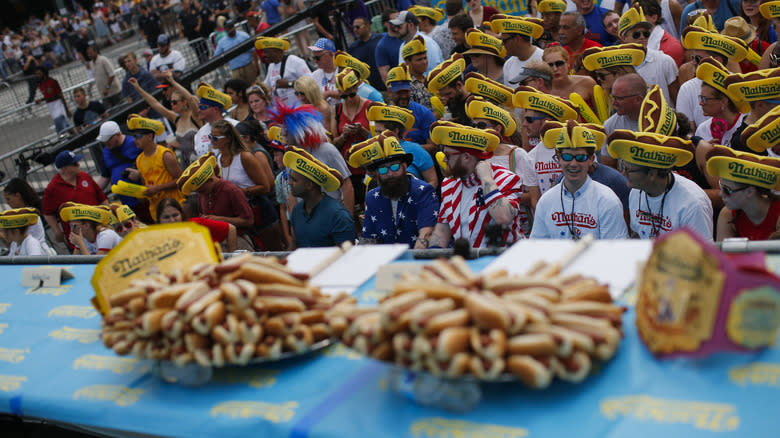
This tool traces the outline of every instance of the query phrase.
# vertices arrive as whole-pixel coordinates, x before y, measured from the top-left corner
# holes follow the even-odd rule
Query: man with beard
[[[486,247],[488,243],[486,232],[489,226],[496,225],[502,229],[500,246],[508,246],[523,238],[519,209],[523,188],[519,177],[505,168],[491,164],[489,160],[500,141],[495,131],[488,129],[482,130],[453,123],[440,121],[433,124],[431,130],[431,138],[435,144],[441,146],[446,160],[450,177],[445,178],[442,184],[442,202],[437,223],[428,248],[437,248],[448,247],[453,239],[465,238],[475,248]]]
[[[411,100],[411,82],[405,63],[395,67],[388,72],[386,84],[390,95],[391,103],[397,107],[409,109],[413,114],[415,121],[413,127],[406,135],[408,139],[421,145],[431,154],[436,152],[429,140],[429,126],[436,121],[432,111],[424,106]]]
[[[464,89],[464,83],[462,76],[466,67],[466,61],[462,54],[456,53],[447,60],[441,63],[428,74],[426,81],[426,86],[433,95],[438,96],[444,106],[445,105],[450,115],[449,119],[445,115],[444,119],[453,121],[462,125],[469,125],[471,122],[466,113],[465,107],[466,99],[466,93]]]
[[[391,132],[386,131],[377,136],[352,146],[349,151],[349,164],[353,166],[364,166],[369,174],[378,182],[378,187],[369,191],[366,197],[365,219],[359,243],[405,243],[414,249],[424,249],[428,247],[430,238],[437,221],[439,203],[433,186],[406,172],[413,159],[412,155],[404,151],[397,139]]]

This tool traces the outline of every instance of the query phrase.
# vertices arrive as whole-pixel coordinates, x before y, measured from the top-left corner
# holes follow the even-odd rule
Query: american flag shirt
[[[438,222],[446,224],[450,227],[453,239],[466,238],[474,248],[485,247],[487,242],[485,238],[485,230],[487,226],[495,222],[489,213],[488,208],[492,203],[503,197],[518,211],[511,225],[505,227],[502,238],[508,246],[524,237],[522,230],[522,223],[525,218],[520,212],[520,199],[523,193],[523,187],[520,177],[505,168],[491,164],[494,180],[500,192],[487,198],[488,193],[481,193],[483,199],[479,202],[481,187],[482,183],[474,172],[465,179],[446,177],[442,184],[442,200]]]

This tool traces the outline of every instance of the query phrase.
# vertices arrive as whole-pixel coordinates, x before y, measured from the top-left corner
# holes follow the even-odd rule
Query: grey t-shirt
[[[632,120],[628,117],[624,115],[619,115],[615,113],[606,120],[603,125],[607,136],[608,136],[613,132],[618,129],[634,131],[638,131],[638,120]],[[600,156],[608,156],[607,146],[606,142],[600,150]]]

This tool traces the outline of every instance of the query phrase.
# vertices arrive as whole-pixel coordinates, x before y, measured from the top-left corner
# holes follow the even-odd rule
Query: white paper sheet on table
[[[301,248],[297,249],[287,256],[287,267],[296,272],[310,274],[314,268],[318,268],[322,263],[327,263],[330,258],[331,262],[336,260],[343,253],[339,247],[326,247],[322,248]]]
[[[375,275],[380,266],[391,262],[401,256],[409,247],[404,244],[395,244],[393,245],[362,245],[354,246],[322,271],[311,279],[312,284],[330,289],[337,288],[354,290]]]
[[[561,271],[566,274],[579,274],[592,276],[610,286],[610,294],[616,299],[635,281],[639,264],[646,261],[652,251],[652,241],[644,240],[602,240],[595,242]],[[505,268],[510,274],[524,275],[538,260],[553,263],[560,260],[577,242],[565,240],[529,240],[518,241],[494,261],[485,268],[484,272],[490,272]]]

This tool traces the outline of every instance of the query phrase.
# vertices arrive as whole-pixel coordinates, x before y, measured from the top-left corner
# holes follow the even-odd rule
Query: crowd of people
[[[463,239],[472,247],[507,246],[523,238],[579,239],[588,234],[600,239],[652,238],[685,226],[708,240],[742,237],[761,240],[777,238],[780,225],[780,134],[780,56],[773,26],[780,9],[759,1],[708,0],[685,6],[673,0],[594,5],[591,0],[542,0],[533,4],[529,16],[514,16],[472,0],[465,11],[460,0],[446,0],[444,10],[418,5],[382,11],[383,34],[372,34],[370,17],[356,16],[351,23],[354,40],[347,48],[324,36],[297,55],[290,52],[290,40],[258,35],[253,49],[229,62],[232,77],[221,90],[201,82],[194,93],[177,82],[176,58],[162,34],[156,40],[161,58],[146,70],[131,52],[120,60],[127,74],[124,80],[107,82],[104,102],[119,87],[122,98],[146,100],[149,110],[122,123],[102,122],[97,140],[104,144],[102,175],[89,175],[79,169],[80,156],[65,150],[56,157],[57,172],[39,202],[19,180],[4,189],[11,210],[0,214],[0,227],[18,255],[45,245],[24,243],[40,236],[35,211],[73,253],[103,254],[132,229],[154,223],[193,220],[205,225],[226,250],[286,250],[343,243],[405,243],[411,248],[446,248]],[[251,38],[228,19],[217,51],[225,51]],[[149,91],[164,86],[164,97],[157,102]],[[110,184],[118,202],[110,204],[104,194]],[[265,64],[266,75],[258,77],[259,63]],[[256,18],[253,3],[244,14]],[[99,114],[96,106],[84,112]]]

